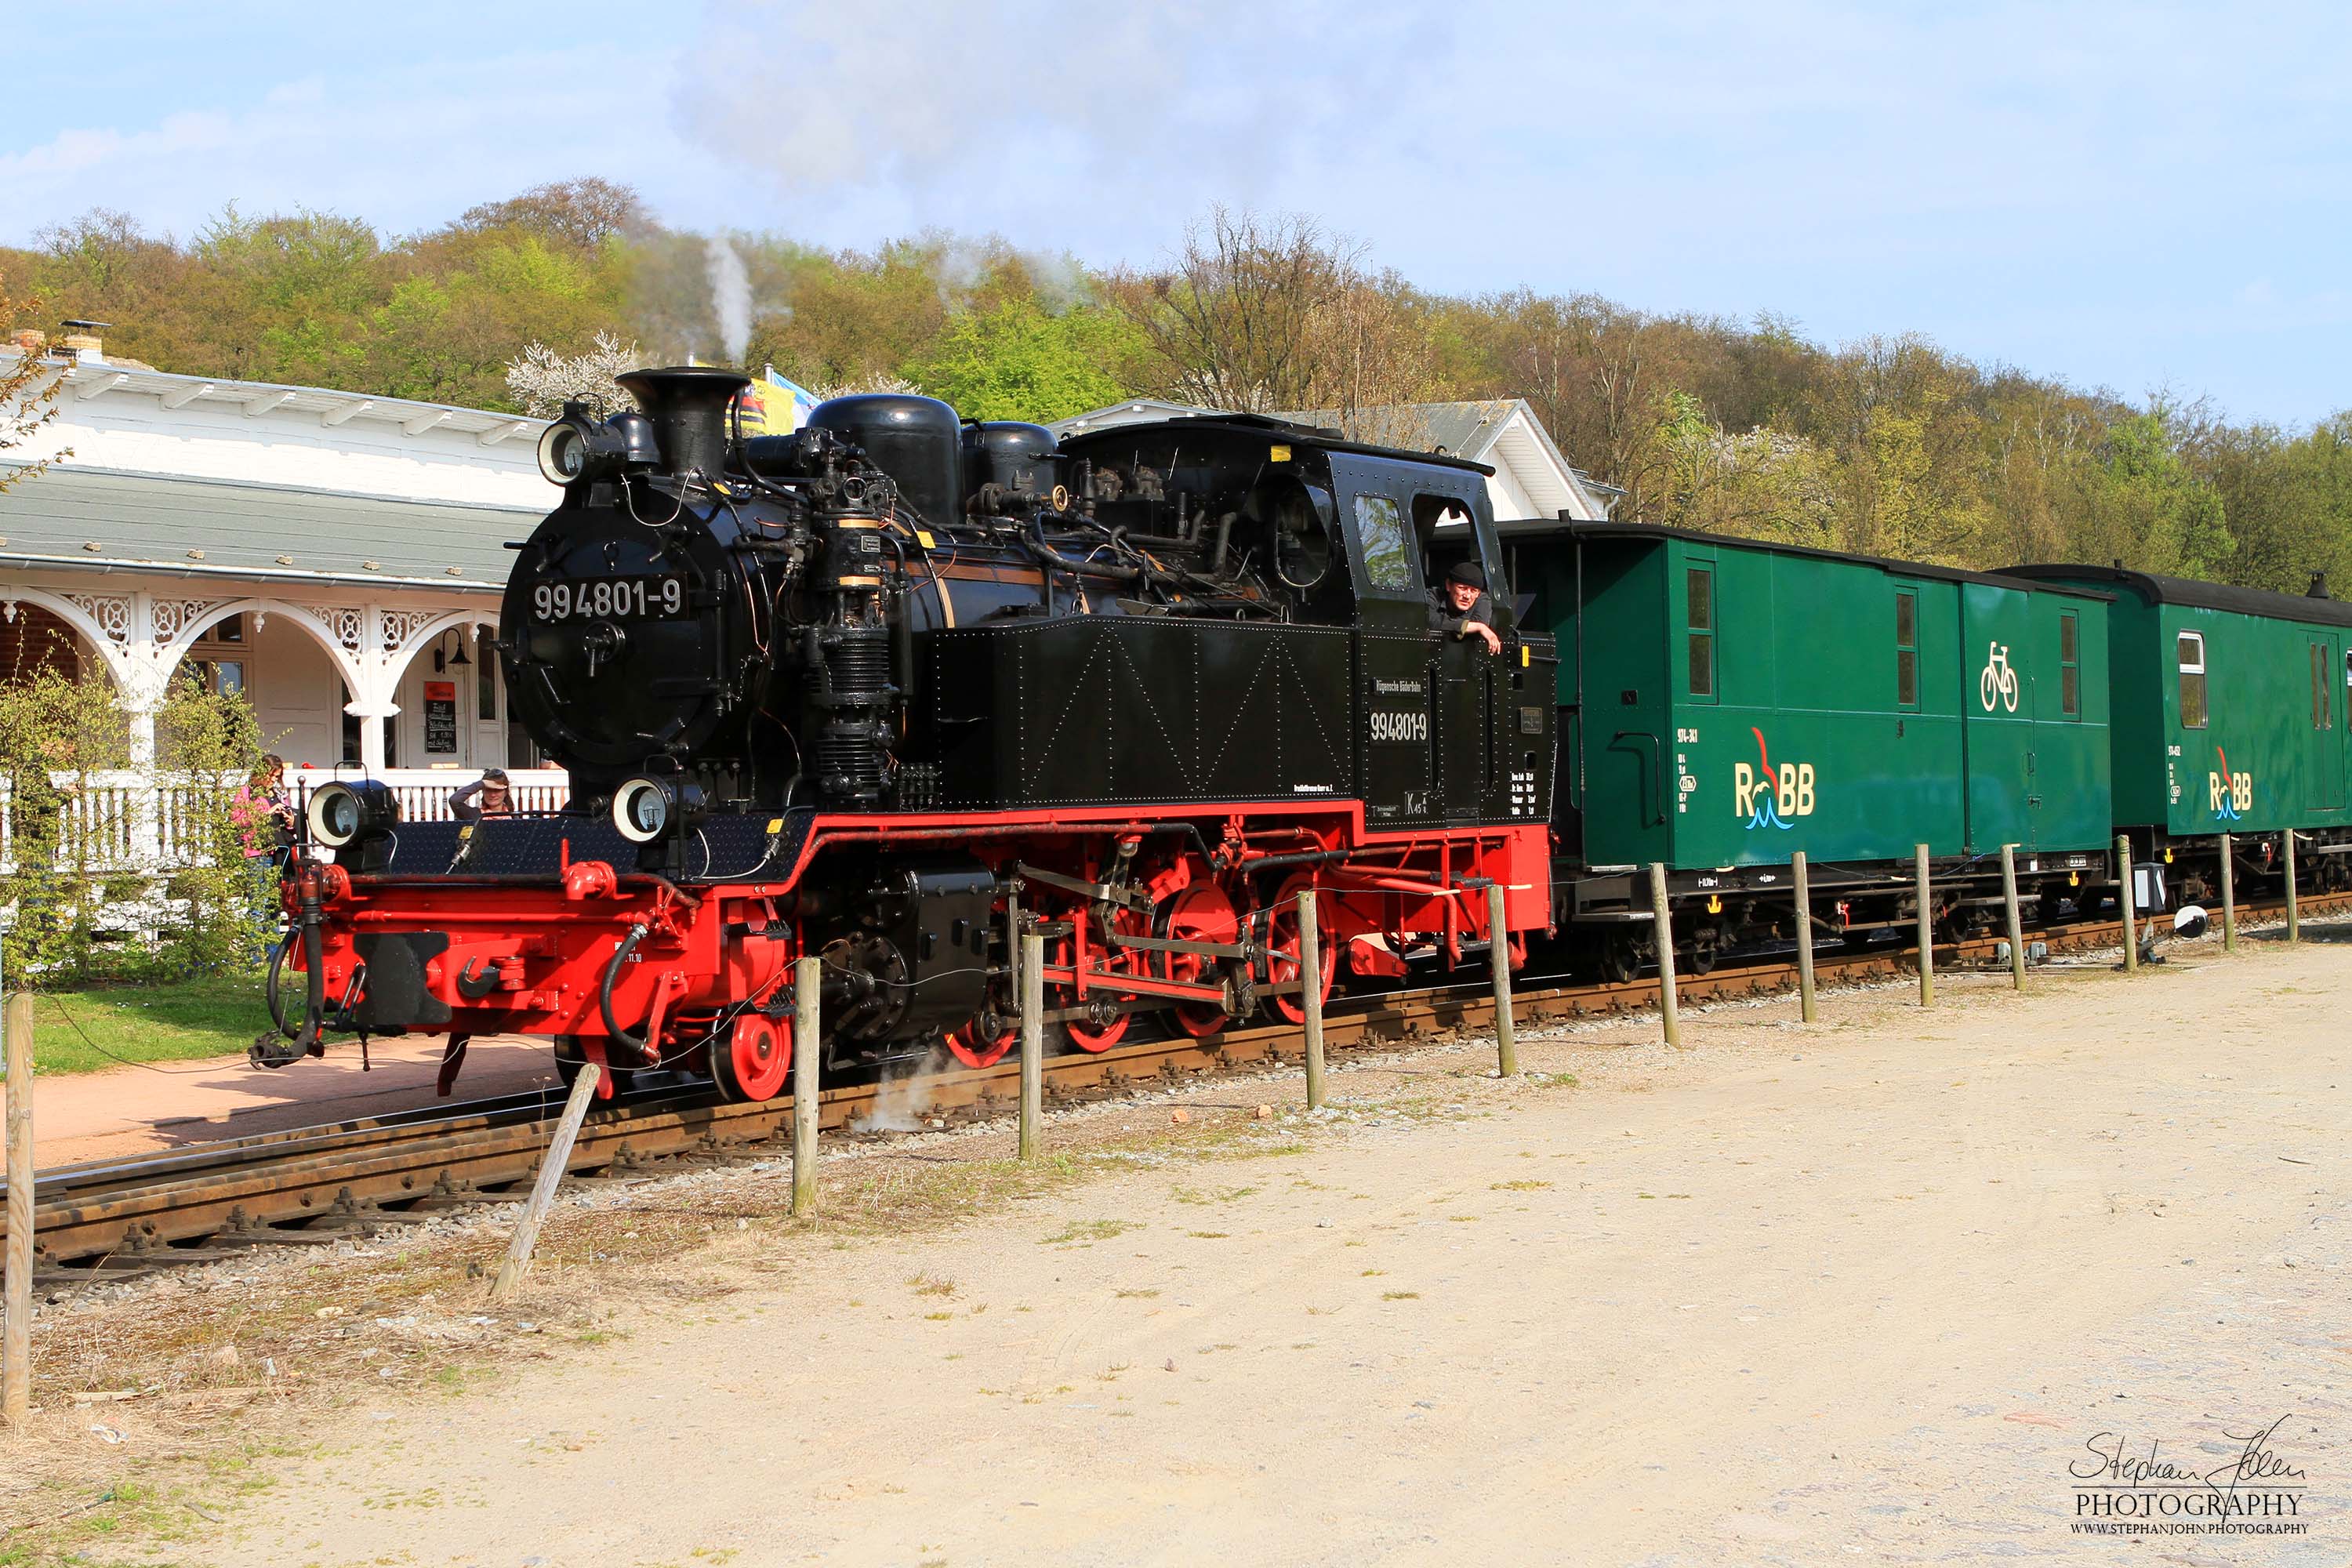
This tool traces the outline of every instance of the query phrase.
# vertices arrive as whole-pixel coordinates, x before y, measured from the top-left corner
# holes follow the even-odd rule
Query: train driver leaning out
[[[1503,643],[1494,626],[1496,613],[1483,568],[1474,562],[1464,561],[1452,568],[1433,608],[1433,619],[1443,632],[1456,638],[1475,637],[1482,639],[1490,656],[1500,655]]]
[[[514,809],[509,778],[502,770],[492,768],[486,771],[481,779],[450,794],[448,803],[454,817],[459,822],[475,822],[485,816],[510,815]]]

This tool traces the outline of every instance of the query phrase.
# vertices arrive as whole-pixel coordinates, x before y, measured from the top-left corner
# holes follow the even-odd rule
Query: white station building
[[[0,450],[0,475],[46,458],[49,467],[0,494],[0,680],[44,665],[112,680],[130,720],[135,759],[152,757],[155,711],[174,674],[193,668],[209,685],[243,690],[258,715],[266,746],[299,769],[362,768],[383,777],[530,766],[528,737],[508,724],[493,639],[511,552],[557,498],[534,462],[540,422],[503,414],[312,388],[185,376],[107,358],[98,340],[82,336],[52,358],[55,416],[27,445]],[[416,784],[419,806],[434,793],[429,774]]]

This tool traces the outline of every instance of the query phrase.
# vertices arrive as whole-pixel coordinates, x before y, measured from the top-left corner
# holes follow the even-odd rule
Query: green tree
[[[957,317],[925,350],[904,363],[903,374],[927,392],[948,402],[969,418],[1048,421],[1107,405],[1127,394],[1114,369],[1133,357],[1139,336],[1124,318],[1098,308],[1080,307],[1054,316],[1027,299],[1014,299],[988,310],[969,310]]]

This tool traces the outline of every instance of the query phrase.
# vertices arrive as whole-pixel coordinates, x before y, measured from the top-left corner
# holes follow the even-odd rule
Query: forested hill
[[[1571,462],[1627,490],[1619,516],[1977,567],[2036,558],[2105,561],[2301,593],[2318,571],[2352,592],[2352,410],[2307,431],[2221,423],[2188,397],[2140,405],[2048,377],[1973,363],[1908,334],[1826,347],[1785,322],[1644,314],[1592,296],[1430,295],[1306,221],[1207,215],[1158,270],[1103,270],[999,240],[927,235],[867,252],[824,252],[772,234],[708,237],[664,228],[628,190],[585,179],[479,207],[429,233],[388,237],[360,218],[311,213],[256,218],[232,210],[185,240],[145,234],[132,218],[100,211],[56,226],[32,250],[0,249],[0,297],[32,295],[11,325],[51,329],[65,316],[109,321],[108,352],[179,373],[307,384],[494,408],[521,405],[508,367],[531,345],[578,355],[607,333],[638,363],[698,358],[774,369],[816,389],[908,384],[982,417],[1052,418],[1139,393],[1243,409],[1335,408],[1372,438],[1401,438],[1384,405],[1515,395],[1529,400]]]

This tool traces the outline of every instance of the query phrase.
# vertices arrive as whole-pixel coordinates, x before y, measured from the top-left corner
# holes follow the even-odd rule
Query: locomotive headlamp
[[[587,447],[585,434],[580,426],[568,418],[551,424],[542,433],[537,445],[537,460],[543,476],[553,485],[567,486],[583,477],[586,468]]]
[[[401,817],[399,801],[389,787],[375,780],[329,783],[311,794],[306,814],[310,834],[315,842],[331,848],[341,849],[359,840],[389,833],[398,826]]]
[[[625,782],[613,795],[612,819],[618,833],[636,845],[654,842],[676,826],[692,823],[702,815],[703,801],[700,791],[693,785],[641,775]]]
[[[537,460],[543,476],[552,484],[566,487],[584,478],[595,478],[632,468],[652,468],[660,461],[652,425],[644,414],[629,409],[601,422],[592,419],[584,404],[567,402],[563,415],[541,432],[537,447]]]

